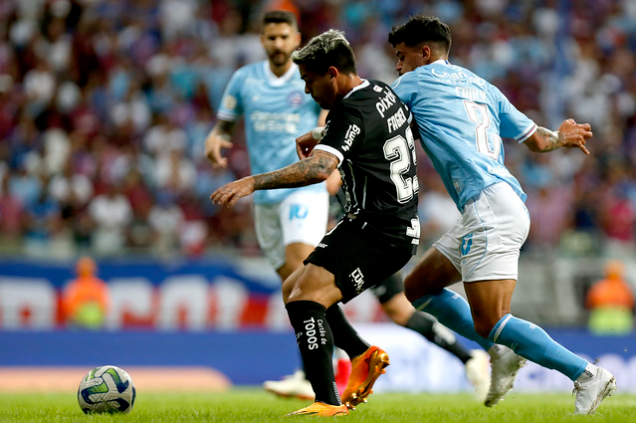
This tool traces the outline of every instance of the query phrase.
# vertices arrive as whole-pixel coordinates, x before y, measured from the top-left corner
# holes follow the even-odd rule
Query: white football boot
[[[513,387],[514,382],[519,369],[526,364],[526,359],[518,355],[511,349],[502,345],[496,345],[490,348],[496,348],[499,352],[491,354],[491,384],[485,402],[486,407],[491,407],[497,404]]]
[[[263,388],[267,391],[283,397],[294,397],[302,399],[311,400],[316,399],[310,382],[305,378],[305,374],[303,370],[297,370],[293,375],[285,376],[281,381],[265,381],[263,384]]]
[[[611,396],[616,390],[617,386],[615,378],[610,372],[597,366],[596,374],[592,377],[585,375],[574,382],[574,386],[573,394],[576,394],[575,403],[575,414],[593,414],[601,403],[607,396]],[[578,380],[585,379],[582,381]]]
[[[465,364],[465,370],[467,378],[475,389],[475,397],[480,402],[484,402],[489,391],[491,381],[490,372],[490,357],[485,351],[481,350],[470,350],[471,358]]]

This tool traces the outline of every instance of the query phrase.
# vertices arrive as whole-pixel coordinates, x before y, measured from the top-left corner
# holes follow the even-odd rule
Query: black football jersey
[[[377,81],[366,80],[351,91],[329,111],[324,134],[316,149],[322,149],[336,155],[340,160],[339,167],[345,195],[345,214],[359,216],[391,237],[411,240],[416,245],[419,239],[419,223],[417,211],[418,197],[418,182],[416,172],[416,160],[415,143],[410,127],[411,113],[387,84]]]

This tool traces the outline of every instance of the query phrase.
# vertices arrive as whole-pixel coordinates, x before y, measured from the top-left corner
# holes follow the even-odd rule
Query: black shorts
[[[335,275],[336,284],[342,292],[343,297],[342,302],[346,303],[367,289],[378,284],[401,269],[410,259],[415,252],[415,246],[407,238],[401,243],[396,243],[396,239],[387,237],[384,233],[359,218],[353,219],[343,218],[338,225],[327,234],[304,262],[306,264],[310,263],[324,268]]]
[[[371,288],[372,293],[374,294],[381,304],[385,303],[394,297],[394,296],[404,292],[404,284],[402,279],[399,274],[394,274],[381,282],[377,285]]]

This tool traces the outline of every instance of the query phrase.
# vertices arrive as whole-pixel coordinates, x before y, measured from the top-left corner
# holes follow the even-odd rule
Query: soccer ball
[[[126,413],[130,412],[134,404],[136,392],[133,382],[127,372],[118,367],[110,365],[93,368],[82,380],[78,389],[78,400],[80,408],[86,413],[116,413],[121,412]]]

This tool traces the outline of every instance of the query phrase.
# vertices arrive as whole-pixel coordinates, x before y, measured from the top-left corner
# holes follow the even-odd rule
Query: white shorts
[[[307,191],[299,190],[291,194],[280,203],[266,204],[257,204],[254,208],[255,228],[259,245],[274,268],[279,269],[286,261],[285,250],[286,246],[292,243],[302,243],[316,247],[324,236],[327,228],[329,199],[327,191]]]
[[[503,182],[488,187],[475,199],[466,204],[462,217],[454,228],[442,236],[433,246],[451,261],[460,273],[464,282],[517,279],[520,250],[528,235],[530,226],[529,212],[523,202],[507,183]]]

